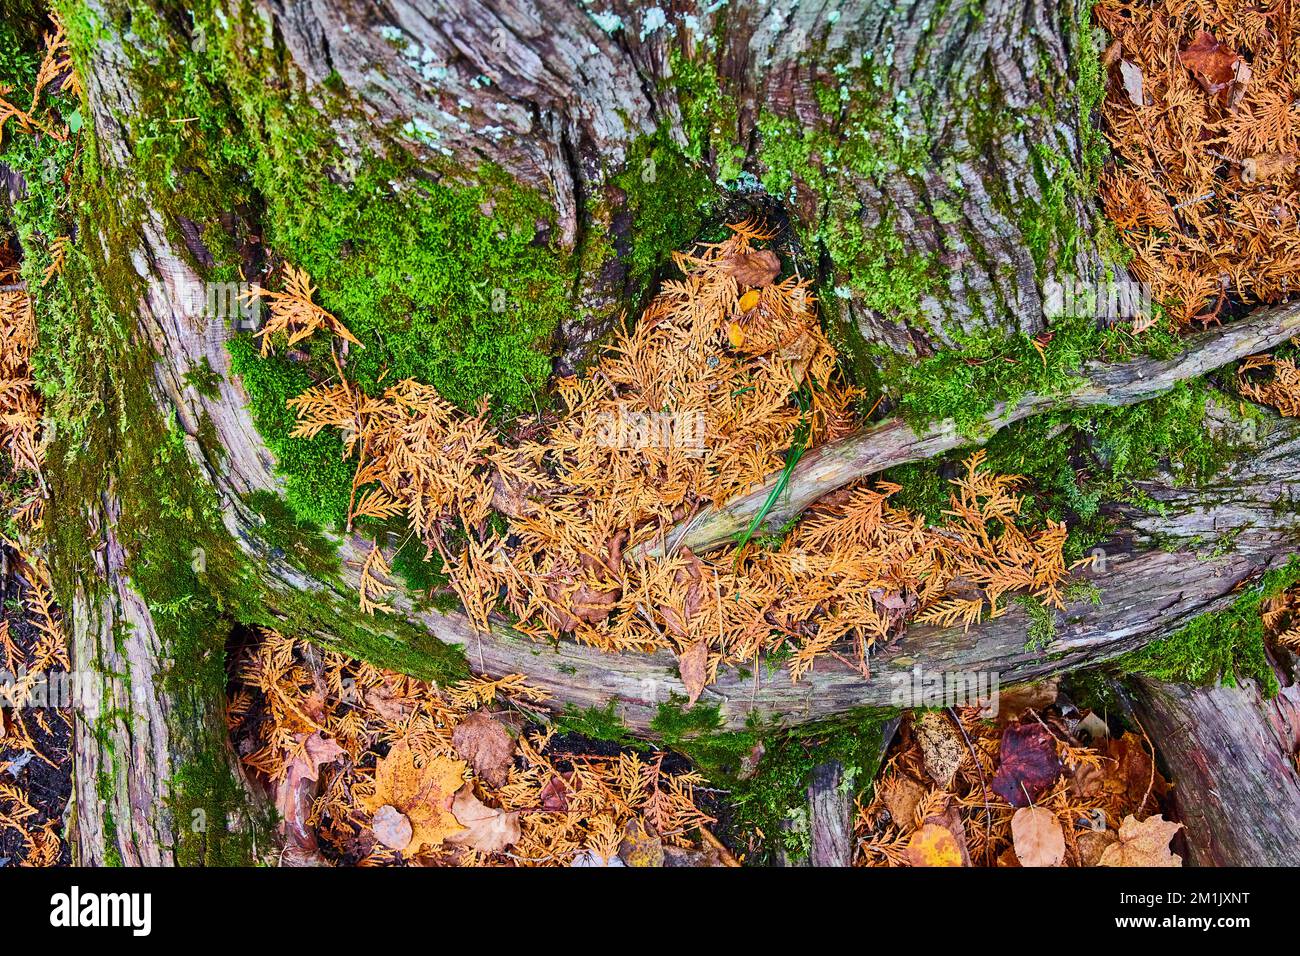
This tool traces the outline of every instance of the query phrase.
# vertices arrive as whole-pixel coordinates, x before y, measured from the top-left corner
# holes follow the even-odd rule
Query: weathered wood
[[[1269,351],[1300,332],[1300,303],[1264,310],[1246,320],[1191,336],[1183,353],[1167,361],[1145,358],[1114,364],[1090,363],[1082,371],[1079,384],[1061,395],[1025,395],[1015,403],[999,403],[986,414],[981,429],[964,432],[950,419],[915,430],[900,418],[890,418],[849,437],[809,451],[793,469],[785,489],[760,524],[760,530],[779,529],[821,497],[852,482],[890,468],[932,458],[960,448],[984,444],[992,434],[1018,421],[1054,410],[1124,406],[1149,400],[1186,381],[1255,353]],[[648,556],[683,547],[699,552],[736,538],[752,524],[781,478],[777,472],[751,492],[716,506],[707,506],[641,547]]]
[[[1134,690],[1136,709],[1143,726],[1151,736],[1174,784],[1173,799],[1179,817],[1185,824],[1190,866],[1300,866],[1300,779],[1296,762],[1300,747],[1300,687],[1291,682],[1273,699],[1264,699],[1256,682],[1248,679],[1235,686],[1193,687],[1140,679]]]

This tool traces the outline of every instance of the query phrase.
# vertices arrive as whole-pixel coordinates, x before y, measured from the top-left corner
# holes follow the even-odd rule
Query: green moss
[[[1273,696],[1279,692],[1277,677],[1266,655],[1262,603],[1300,581],[1300,557],[1293,556],[1287,563],[1266,573],[1225,609],[1200,615],[1177,632],[1119,660],[1115,666],[1121,673],[1148,676],[1161,680],[1202,685],[1218,682],[1234,685],[1239,678],[1252,678],[1259,682],[1266,696]]]
[[[568,704],[563,712],[554,716],[553,723],[561,732],[577,734],[591,739],[605,741],[621,747],[645,748],[647,744],[635,737],[622,722],[616,711],[616,701],[611,699],[604,708],[591,707],[581,708]]]
[[[220,375],[212,368],[207,356],[203,356],[199,364],[187,371],[183,377],[184,381],[202,396],[212,399],[218,398],[220,394],[219,385],[222,380]]]
[[[257,532],[266,545],[272,549],[272,557],[283,557],[318,580],[336,578],[341,570],[336,541],[321,531],[318,526],[296,514],[283,499],[273,493],[259,490],[249,494],[244,500],[263,520]]]
[[[459,169],[435,151],[420,161],[407,149],[409,133],[378,131],[381,146],[359,157],[345,154],[333,125],[353,122],[353,104],[326,88],[311,91],[261,35],[262,21],[250,3],[221,15],[211,0],[189,5],[194,43],[180,43],[176,22],[162,19],[148,2],[127,2],[133,41],[127,47],[134,86],[145,96],[131,116],[132,176],[163,211],[176,249],[187,250],[178,226],[183,219],[198,223],[211,261],[193,263],[208,280],[235,280],[256,232],[272,252],[313,275],[319,303],[337,315],[365,346],[348,355],[348,375],[371,392],[407,376],[434,386],[448,399],[467,407],[488,394],[501,417],[540,405],[550,368],[549,344],[561,317],[567,314],[577,264],[558,243],[554,215],[546,198],[493,167]],[[310,360],[296,373],[282,361],[236,344],[240,374],[287,487],[286,498],[300,515],[330,528],[338,522],[349,487],[327,441],[293,439],[282,401],[309,376],[333,373],[327,350],[308,348]]]
[[[285,500],[300,518],[324,527],[338,527],[345,521],[349,503],[354,466],[344,459],[342,440],[337,433],[327,430],[309,439],[292,437],[297,419],[285,403],[313,385],[313,379],[305,366],[275,355],[260,357],[256,344],[250,337],[231,339],[228,344],[233,372],[240,377],[255,422],[268,447],[276,457],[278,471],[285,480]]]
[[[654,135],[638,139],[629,150],[625,169],[613,177],[613,182],[627,197],[626,205],[631,218],[629,233],[630,251],[625,258],[628,268],[628,283],[635,303],[645,298],[672,251],[687,247],[700,233],[719,193],[701,163],[695,162],[678,147],[664,128]]]
[[[1034,595],[1019,595],[1011,600],[1016,604],[1023,608],[1027,617],[1027,637],[1025,649],[1030,652],[1042,651],[1057,639],[1056,610]]]
[[[737,140],[739,120],[736,98],[722,88],[717,71],[712,63],[692,60],[675,47],[669,53],[673,84],[676,88],[682,113],[682,127],[687,139],[686,156],[695,162],[707,164],[717,171],[716,181],[721,184],[735,179],[742,173],[746,150]]]

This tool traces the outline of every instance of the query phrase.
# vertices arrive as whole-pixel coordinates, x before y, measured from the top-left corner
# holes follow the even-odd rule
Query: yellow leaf
[[[739,323],[734,321],[729,324],[728,331],[728,339],[733,348],[738,348],[743,344],[745,336],[743,331]]]
[[[937,824],[928,823],[915,832],[909,841],[906,851],[907,857],[911,865],[921,867],[959,867],[963,865],[961,850],[954,835],[945,827]]]
[[[739,310],[746,312],[752,309],[758,305],[760,300],[760,292],[755,289],[751,289],[739,298]]]
[[[436,846],[464,829],[453,814],[452,807],[455,794],[461,788],[466,767],[464,762],[440,756],[431,758],[422,769],[416,767],[414,756],[408,743],[400,741],[377,763],[374,795],[362,801],[368,811],[376,813],[385,805],[390,806],[406,816],[411,825],[412,836],[404,851],[409,856],[415,855],[421,848]]]

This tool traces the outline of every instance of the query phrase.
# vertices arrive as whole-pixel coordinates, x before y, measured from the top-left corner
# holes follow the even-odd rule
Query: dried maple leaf
[[[374,795],[361,801],[364,807],[374,813],[387,804],[408,817],[412,828],[412,836],[405,852],[413,856],[423,848],[436,846],[463,829],[453,814],[452,805],[456,793],[461,787],[466,766],[464,762],[441,756],[431,757],[422,768],[418,768],[409,743],[403,740],[393,745],[387,756],[379,760],[376,766]]]
[[[1238,78],[1237,63],[1240,58],[1236,53],[1223,46],[1209,33],[1201,30],[1194,40],[1178,54],[1180,60],[1206,92],[1217,96]]]
[[[1170,841],[1184,825],[1164,820],[1161,814],[1139,821],[1132,815],[1127,815],[1121,824],[1117,842],[1105,848],[1100,857],[1099,866],[1155,867],[1177,867],[1182,865],[1182,858],[1169,850]]]
[[[448,837],[448,842],[469,847],[484,853],[498,853],[517,842],[521,836],[518,811],[508,811],[487,806],[474,795],[471,785],[467,784],[455,794],[452,810],[455,820],[464,827],[463,831]]]
[[[1011,830],[1016,857],[1023,867],[1059,867],[1065,858],[1065,840],[1063,831],[1055,813],[1043,807],[1021,807],[1012,817]]]
[[[516,747],[515,739],[501,722],[485,711],[480,710],[474,712],[455,728],[452,735],[452,742],[457,752],[490,787],[499,788],[506,784],[510,768],[513,764]]]
[[[1055,783],[1061,773],[1062,765],[1057,754],[1055,738],[1045,727],[1034,721],[1004,729],[1000,744],[1000,763],[991,785],[992,790],[1014,807],[1025,807]]]
[[[963,863],[960,847],[954,835],[946,827],[936,824],[927,824],[915,832],[908,842],[905,853],[909,863],[916,867],[960,867]]]

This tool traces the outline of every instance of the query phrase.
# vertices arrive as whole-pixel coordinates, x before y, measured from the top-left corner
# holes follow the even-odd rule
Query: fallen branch
[[[985,443],[993,434],[1014,423],[1046,412],[1099,406],[1118,407],[1149,400],[1184,382],[1255,353],[1271,350],[1300,332],[1300,307],[1299,303],[1264,310],[1251,318],[1188,337],[1187,349],[1169,361],[1146,358],[1115,364],[1091,363],[1082,370],[1080,383],[1069,392],[1053,395],[1027,394],[1014,404],[998,403],[984,416],[984,426],[974,434],[961,431],[953,420],[944,420],[917,431],[901,418],[891,418],[844,439],[808,451],[793,470],[780,497],[761,522],[760,529],[777,530],[823,496],[861,478],[892,468],[936,457],[959,448]],[[779,471],[747,495],[730,500],[720,507],[707,507],[673,526],[666,533],[641,546],[640,553],[655,557],[685,546],[698,553],[737,537],[749,527],[782,477]]]

